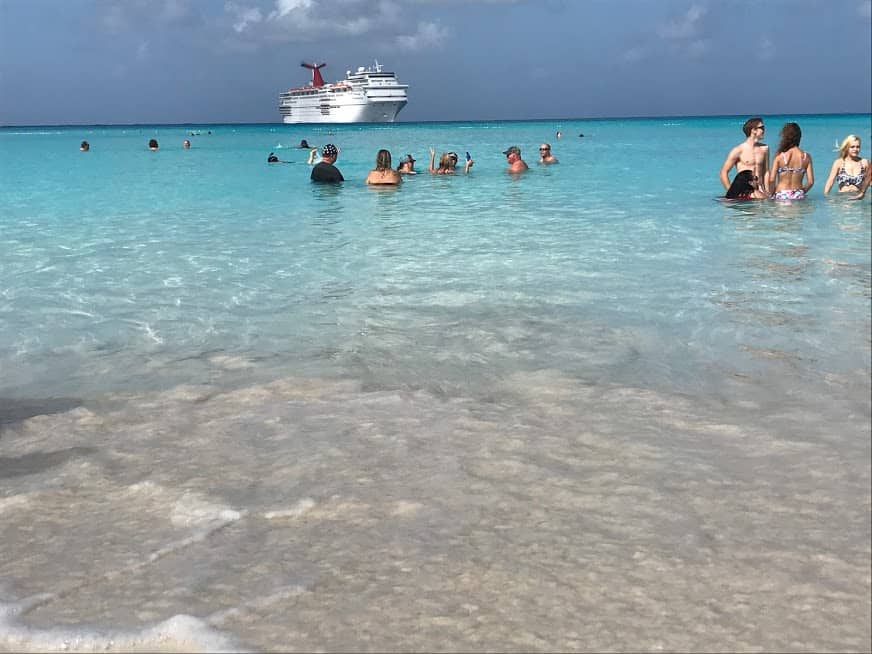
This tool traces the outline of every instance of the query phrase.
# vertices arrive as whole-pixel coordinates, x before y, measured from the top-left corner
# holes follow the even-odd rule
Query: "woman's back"
[[[778,154],[775,161],[777,176],[777,184],[774,190],[800,189],[803,185],[803,179],[807,171],[810,160],[809,154],[802,150],[798,146],[794,146],[787,151]]]

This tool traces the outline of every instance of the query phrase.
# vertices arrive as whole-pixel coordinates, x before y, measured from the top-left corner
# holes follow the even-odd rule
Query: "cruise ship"
[[[407,86],[399,83],[394,72],[385,72],[377,60],[373,67],[359,67],[355,72],[347,71],[345,79],[326,85],[319,70],[327,64],[302,62],[301,66],[312,71],[312,80],[308,85],[289,89],[279,94],[279,109],[284,123],[325,123],[394,122],[399,112],[407,103]]]

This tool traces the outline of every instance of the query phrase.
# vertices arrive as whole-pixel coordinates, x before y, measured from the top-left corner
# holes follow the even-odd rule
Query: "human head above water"
[[[148,148],[152,150],[157,150],[159,146],[157,140],[153,138],[149,140],[148,144]]]
[[[328,143],[323,146],[321,155],[323,159],[330,158],[335,159],[338,155],[339,151],[337,147],[332,143]]]
[[[751,183],[757,178],[753,170],[744,170],[737,173],[726,193],[725,197],[729,199],[735,199],[744,196],[750,195],[757,188]]]
[[[746,137],[751,135],[751,133],[757,126],[762,126],[763,122],[762,117],[757,116],[747,119],[743,125],[742,130]]]
[[[799,146],[802,134],[800,127],[796,122],[786,122],[781,131],[779,149],[778,147],[778,152],[785,152],[793,147]]]
[[[83,140],[80,145],[80,150],[83,151],[88,151],[90,148],[89,142],[85,140]]]
[[[390,152],[385,149],[380,149],[377,154],[376,163],[376,169],[381,170],[386,170],[391,169],[392,165],[392,161]]]
[[[859,136],[853,134],[849,134],[841,143],[839,147],[839,154],[842,159],[849,157],[849,150],[854,144],[859,148],[861,144],[861,140]]]

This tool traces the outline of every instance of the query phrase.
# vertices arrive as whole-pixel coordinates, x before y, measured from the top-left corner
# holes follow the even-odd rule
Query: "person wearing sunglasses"
[[[731,149],[726,158],[720,171],[719,178],[725,190],[729,190],[731,183],[729,177],[730,172],[734,166],[737,173],[746,170],[750,170],[760,179],[760,191],[768,193],[767,177],[769,170],[769,146],[762,143],[765,133],[765,126],[761,117],[752,117],[745,121],[742,128],[746,138],[743,142]]]
[[[552,164],[558,163],[558,159],[554,157],[552,153],[550,144],[546,143],[542,143],[539,147],[539,154],[540,158],[538,163],[543,165]]]

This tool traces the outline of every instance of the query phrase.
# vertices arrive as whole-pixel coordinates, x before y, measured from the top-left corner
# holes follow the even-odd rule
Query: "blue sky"
[[[447,120],[610,117],[631,116],[860,112],[872,112],[872,0],[689,0],[0,0],[0,124],[73,124],[279,122],[277,92],[309,80],[300,60],[326,61],[325,80],[336,81],[349,69],[378,60],[412,87],[400,120]]]

